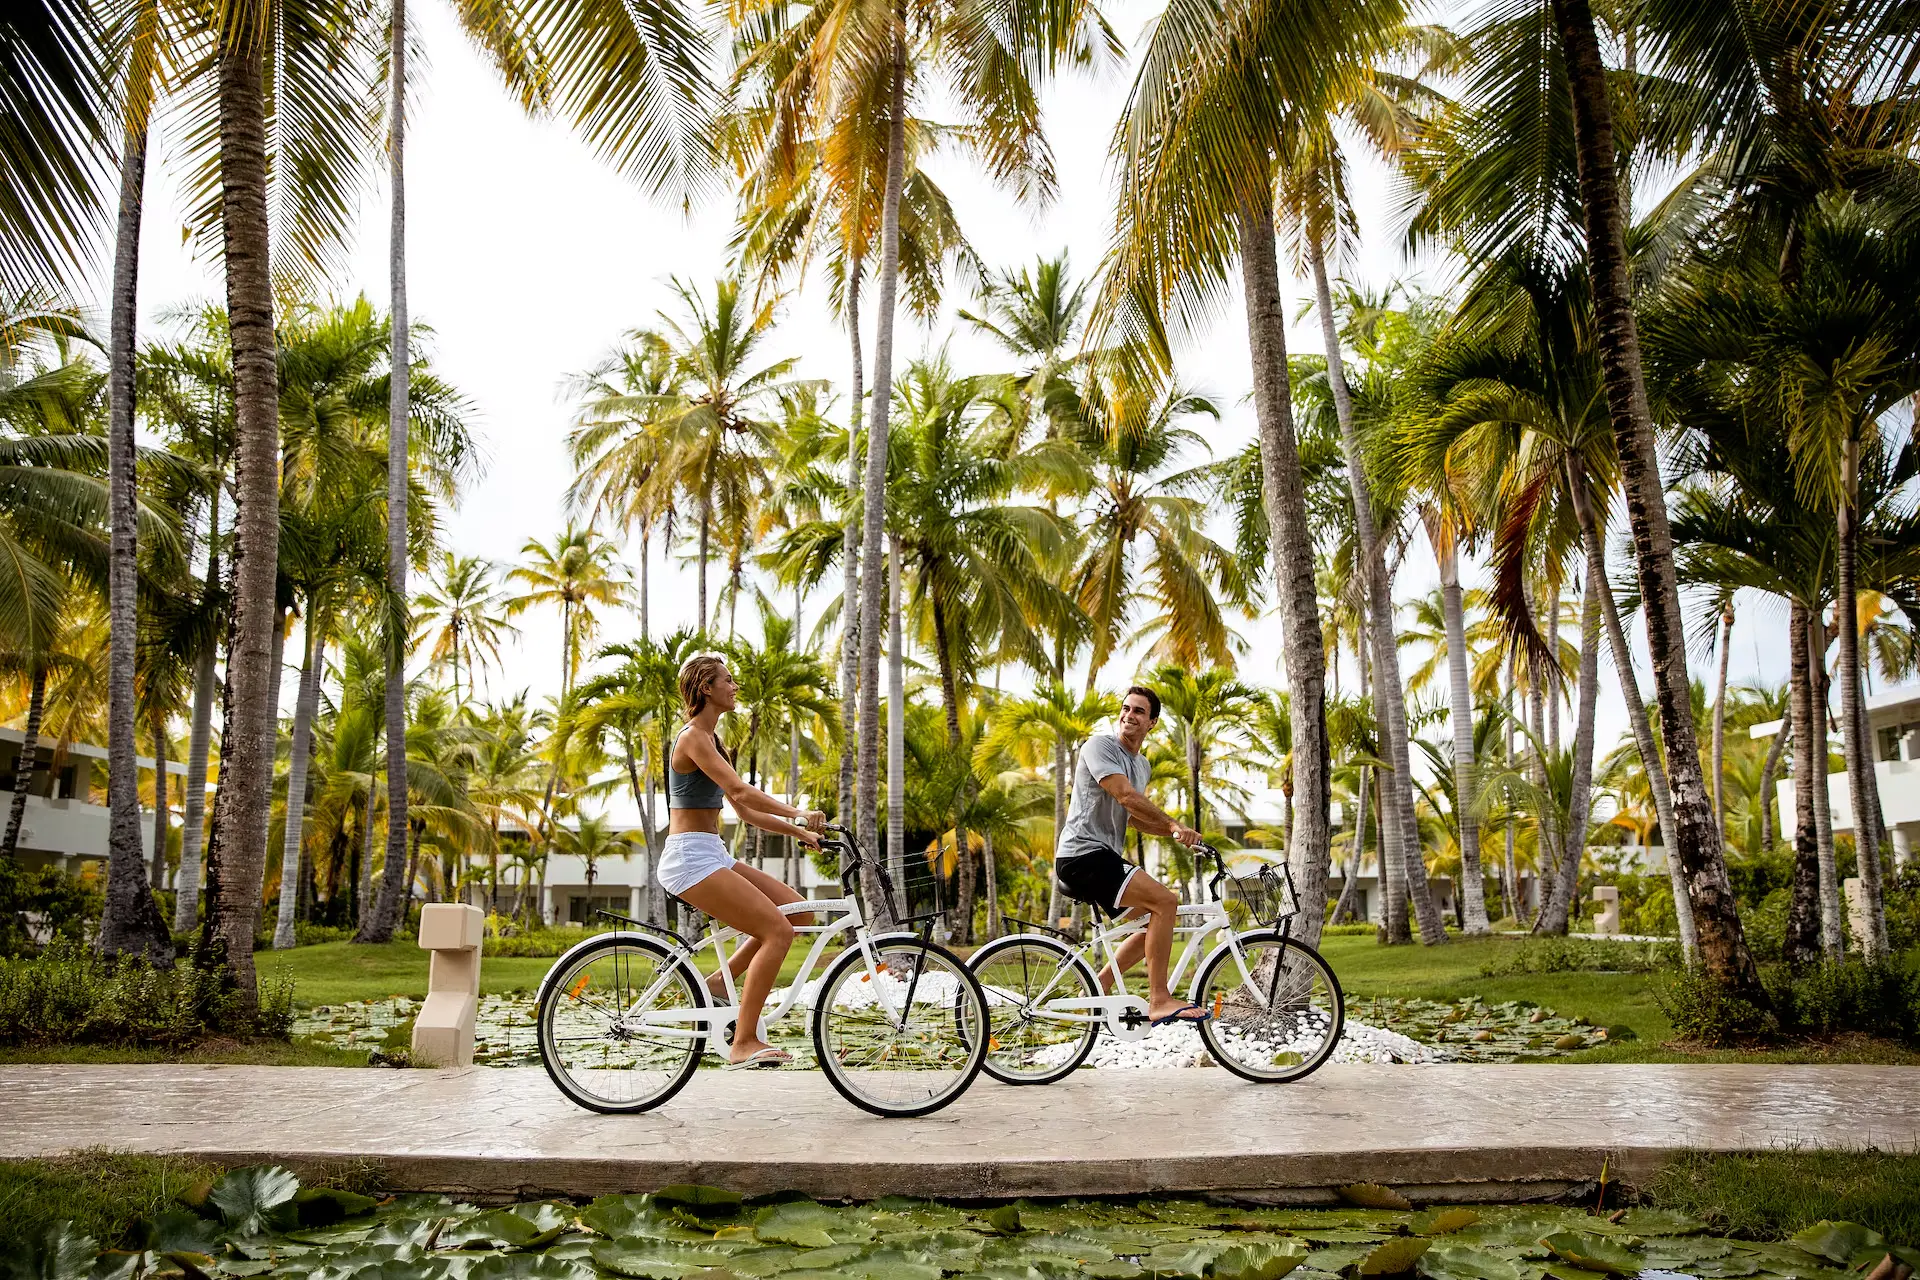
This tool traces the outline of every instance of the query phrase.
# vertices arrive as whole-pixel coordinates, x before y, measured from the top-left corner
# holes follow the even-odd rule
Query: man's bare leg
[[[1137,937],[1147,965],[1149,988],[1148,1003],[1150,1018],[1169,1017],[1187,1006],[1187,1002],[1176,998],[1169,989],[1168,976],[1178,901],[1174,894],[1142,871],[1129,877],[1118,904],[1129,909],[1129,914],[1143,910],[1149,918],[1145,932]],[[1123,958],[1136,939],[1130,937],[1117,954]]]
[[[1147,937],[1145,929],[1128,935],[1113,954],[1109,963],[1100,967],[1099,978],[1103,993],[1112,994],[1116,986],[1115,971],[1122,975],[1130,971],[1138,964],[1145,952]],[[1146,915],[1145,910],[1129,909],[1119,919],[1125,921],[1139,920]]]

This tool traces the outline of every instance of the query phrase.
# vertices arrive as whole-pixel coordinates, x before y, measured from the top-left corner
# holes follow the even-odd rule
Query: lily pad
[[[681,1206],[692,1210],[701,1217],[728,1216],[737,1211],[745,1199],[740,1193],[717,1187],[693,1184],[677,1184],[655,1191],[651,1197],[656,1203]]]
[[[593,1269],[580,1263],[545,1256],[522,1253],[487,1258],[478,1262],[467,1272],[465,1280],[598,1280]]]
[[[1643,1263],[1639,1256],[1612,1239],[1592,1233],[1562,1231],[1542,1238],[1541,1242],[1560,1259],[1584,1270],[1612,1275],[1632,1276],[1642,1269]]]
[[[1433,1242],[1429,1239],[1418,1237],[1397,1237],[1377,1246],[1360,1259],[1356,1267],[1359,1276],[1385,1276],[1398,1275],[1412,1270],[1421,1257],[1428,1251]]]
[[[1481,1215],[1474,1209],[1456,1208],[1435,1208],[1416,1215],[1408,1224],[1410,1230],[1417,1235],[1433,1237],[1446,1235],[1462,1230],[1479,1222]]]
[[[1433,1280],[1523,1280],[1522,1268],[1515,1261],[1487,1250],[1441,1240],[1420,1257],[1419,1271]]]
[[[300,1188],[297,1177],[289,1170],[276,1166],[253,1166],[229,1171],[214,1182],[208,1193],[208,1201],[215,1207],[230,1230],[239,1235],[256,1235],[293,1226],[297,1215],[292,1200]]]
[[[518,1249],[532,1249],[555,1239],[573,1223],[572,1216],[545,1202],[483,1212],[446,1229],[439,1240],[442,1245],[487,1241]]]
[[[909,1252],[896,1249],[871,1249],[839,1269],[841,1274],[865,1280],[941,1280],[943,1268]]]
[[[380,1203],[376,1198],[334,1188],[310,1188],[298,1191],[292,1198],[298,1221],[302,1227],[324,1227],[371,1211]]]
[[[1853,1222],[1823,1220],[1791,1237],[1792,1243],[1811,1254],[1845,1266],[1864,1250],[1884,1246],[1884,1238],[1874,1231]]]
[[[992,1209],[986,1216],[987,1224],[995,1231],[1003,1235],[1013,1235],[1023,1230],[1022,1220],[1017,1205],[1004,1205]]]
[[[1379,1209],[1410,1210],[1413,1206],[1399,1192],[1387,1187],[1371,1183],[1357,1183],[1335,1188],[1335,1193],[1343,1202],[1364,1208]]]
[[[43,1229],[29,1239],[26,1249],[19,1255],[6,1259],[8,1280],[88,1280],[98,1249],[95,1239],[78,1231],[71,1223],[63,1222]]]
[[[809,1201],[793,1201],[761,1210],[754,1220],[755,1233],[761,1241],[810,1248],[821,1248],[838,1244],[865,1243],[873,1240],[874,1230],[853,1213],[837,1210]]]
[[[1708,1228],[1705,1222],[1678,1210],[1654,1208],[1632,1208],[1625,1213],[1619,1225],[1631,1233],[1646,1236],[1689,1236],[1705,1232]]]
[[[587,1250],[596,1264],[619,1275],[647,1280],[681,1280],[690,1274],[729,1262],[727,1254],[642,1239],[625,1239],[617,1241],[593,1241]]]
[[[803,1249],[795,1255],[790,1265],[791,1270],[811,1272],[835,1270],[863,1255],[863,1245],[849,1244],[807,1249]]]

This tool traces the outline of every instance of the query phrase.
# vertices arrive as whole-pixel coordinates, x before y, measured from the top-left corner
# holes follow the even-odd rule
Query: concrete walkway
[[[536,1069],[400,1070],[167,1065],[0,1067],[0,1157],[41,1156],[90,1147],[300,1165],[365,1157],[386,1165],[390,1187],[497,1196],[607,1193],[697,1181],[754,1193],[793,1188],[822,1197],[870,1198],[890,1193],[978,1198],[1222,1190],[1298,1204],[1327,1200],[1331,1187],[1364,1180],[1402,1187],[1415,1201],[1480,1200],[1555,1194],[1608,1174],[1632,1182],[1681,1149],[1920,1148],[1920,1068],[1851,1066],[1328,1066],[1300,1085],[1252,1086],[1218,1069],[1080,1073],[1047,1088],[1006,1088],[984,1079],[949,1109],[919,1120],[882,1120],[850,1108],[817,1073],[702,1073],[666,1107],[640,1116],[602,1117],[573,1108]]]

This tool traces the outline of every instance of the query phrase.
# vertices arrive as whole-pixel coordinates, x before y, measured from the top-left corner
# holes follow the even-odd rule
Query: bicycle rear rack
[[[696,944],[680,933],[668,927],[633,918],[617,912],[602,908],[596,910],[596,914],[610,918],[652,933],[658,934],[671,939],[684,949],[691,950]]]

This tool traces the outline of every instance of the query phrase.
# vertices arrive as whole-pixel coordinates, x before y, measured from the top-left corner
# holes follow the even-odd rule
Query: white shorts
[[[678,896],[715,872],[732,869],[737,863],[721,837],[715,834],[698,832],[683,832],[668,835],[659,861],[658,872],[659,883],[667,893]]]

